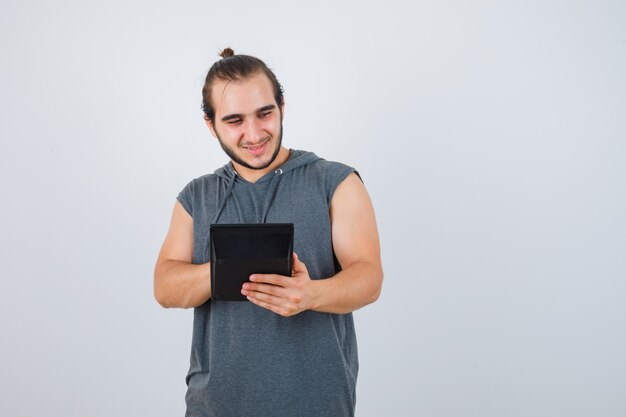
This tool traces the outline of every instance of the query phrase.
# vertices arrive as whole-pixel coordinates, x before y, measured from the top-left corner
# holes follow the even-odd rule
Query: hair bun
[[[234,51],[230,48],[228,47],[224,49],[223,49],[219,55],[223,58],[227,58],[232,56],[234,55]]]

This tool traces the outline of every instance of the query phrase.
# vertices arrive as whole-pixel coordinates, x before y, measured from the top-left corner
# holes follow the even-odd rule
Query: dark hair
[[[215,110],[211,102],[211,89],[216,80],[232,81],[233,80],[241,80],[250,77],[259,73],[264,73],[269,79],[273,86],[275,99],[279,109],[283,101],[283,88],[278,81],[274,73],[267,67],[265,63],[256,57],[245,55],[235,55],[231,48],[226,48],[219,55],[223,58],[215,62],[208,71],[202,91],[202,108],[207,117],[213,124],[215,121]]]

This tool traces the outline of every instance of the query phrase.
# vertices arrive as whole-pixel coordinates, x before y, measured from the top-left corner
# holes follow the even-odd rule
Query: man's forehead
[[[234,80],[219,80],[213,86],[212,91],[213,101],[216,106],[216,113],[250,111],[268,104],[275,104],[272,84],[265,74],[261,73],[253,76],[242,79]]]

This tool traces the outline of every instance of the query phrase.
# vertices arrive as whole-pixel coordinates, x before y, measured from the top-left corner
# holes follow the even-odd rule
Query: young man
[[[156,300],[164,307],[195,308],[190,369],[187,376],[187,416],[333,416],[354,416],[358,364],[356,338],[351,312],[376,300],[379,296],[383,277],[374,211],[365,187],[354,169],[342,164],[326,161],[309,152],[288,149],[282,146],[283,91],[274,74],[261,60],[245,55],[235,55],[228,47],[208,72],[203,90],[203,104],[206,125],[232,161],[213,173],[192,180],[178,195],[169,230],[155,266],[154,287]],[[209,226],[214,223],[295,223],[292,277],[254,273],[240,291],[250,302],[211,300],[210,267],[207,247]]]

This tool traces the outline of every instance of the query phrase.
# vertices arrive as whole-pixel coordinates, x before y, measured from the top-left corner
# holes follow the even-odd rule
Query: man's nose
[[[263,139],[263,132],[260,125],[259,121],[253,118],[251,118],[246,122],[245,129],[246,141],[250,142],[253,144],[258,142]]]

